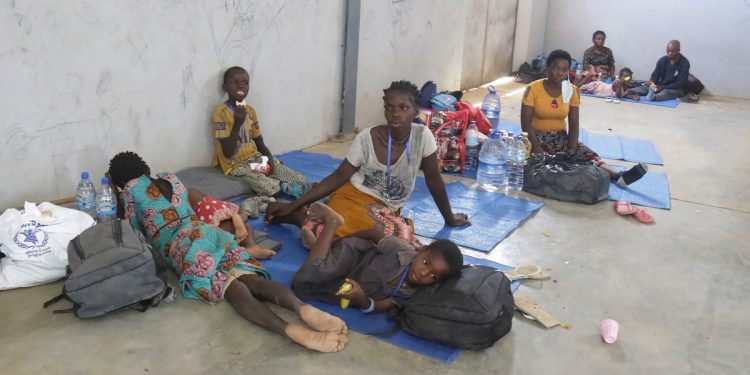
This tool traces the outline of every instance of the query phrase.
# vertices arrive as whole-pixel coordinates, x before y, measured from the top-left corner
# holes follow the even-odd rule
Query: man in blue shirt
[[[666,50],[666,55],[659,59],[647,85],[634,88],[628,90],[628,97],[637,100],[645,94],[649,100],[656,101],[663,101],[681,97],[685,94],[685,87],[688,80],[690,65],[688,59],[680,53],[680,42],[677,40],[673,40],[668,43]]]

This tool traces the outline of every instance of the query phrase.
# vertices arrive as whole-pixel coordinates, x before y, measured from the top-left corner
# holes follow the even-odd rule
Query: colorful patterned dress
[[[125,209],[125,217],[136,230],[140,230],[144,235],[165,258],[168,264],[179,276],[179,282],[183,295],[187,298],[201,299],[210,303],[220,302],[229,283],[235,278],[243,274],[253,273],[270,280],[268,272],[242,247],[238,245],[233,235],[217,227],[198,220],[189,205],[186,188],[173,173],[158,173],[158,177],[171,183],[173,192],[171,202],[164,197],[149,177],[144,175],[128,182],[121,195]]]

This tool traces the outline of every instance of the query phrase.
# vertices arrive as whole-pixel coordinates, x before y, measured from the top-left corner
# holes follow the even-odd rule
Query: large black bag
[[[393,317],[399,324],[402,329],[418,337],[428,340],[467,349],[480,349],[489,347],[510,331],[514,312],[514,301],[510,286],[510,281],[501,271],[485,266],[466,266],[458,277],[425,288],[421,288],[416,291],[407,305]]]
[[[44,304],[45,308],[61,299],[66,299],[73,303],[73,308],[62,310],[55,310],[55,313],[68,312],[74,313],[78,318],[89,318],[126,308],[133,308],[142,311],[159,304],[171,291],[166,281],[166,263],[158,252],[153,251],[150,245],[142,241],[129,224],[118,219],[97,224],[87,229],[68,243],[68,271],[62,293]]]
[[[532,155],[525,167],[524,176],[523,190],[539,196],[557,199],[563,201],[591,204],[607,199],[611,177],[608,172],[602,168],[573,159],[567,154],[562,153],[555,155]]]

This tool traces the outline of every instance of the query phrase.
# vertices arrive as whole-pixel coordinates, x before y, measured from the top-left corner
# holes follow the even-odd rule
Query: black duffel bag
[[[610,181],[610,174],[602,168],[593,165],[587,162],[573,159],[569,154],[560,153],[555,155],[547,155],[535,154],[530,157],[524,169],[524,177],[523,190],[532,194],[544,197],[557,199],[562,201],[592,204],[607,199]]]

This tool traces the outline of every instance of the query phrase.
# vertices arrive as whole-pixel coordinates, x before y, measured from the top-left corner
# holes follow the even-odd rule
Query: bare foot
[[[306,227],[302,227],[300,235],[300,239],[302,243],[303,247],[304,247],[309,250],[315,242],[316,238],[314,234],[310,229]]]
[[[346,335],[329,332],[317,332],[309,329],[298,323],[289,323],[285,329],[285,334],[293,341],[309,349],[321,352],[329,353],[342,351],[349,341]]]
[[[308,207],[308,215],[317,218],[322,219],[326,226],[331,225],[337,227],[343,224],[344,220],[342,216],[328,206],[321,203],[316,202]]]
[[[253,258],[260,259],[266,259],[275,256],[276,252],[272,250],[256,245],[245,248],[247,251]]]
[[[639,95],[634,95],[634,94],[632,95],[627,95],[626,97],[630,99],[635,101],[639,101],[640,97]]]
[[[347,334],[348,329],[344,321],[339,318],[318,309],[310,305],[305,305],[299,310],[300,318],[311,327],[316,330],[323,332],[331,332],[339,334]]]

